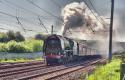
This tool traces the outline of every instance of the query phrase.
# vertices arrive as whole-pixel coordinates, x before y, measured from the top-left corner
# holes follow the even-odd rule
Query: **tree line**
[[[25,37],[19,32],[9,31],[5,33],[1,32],[0,33],[0,42],[8,42],[14,40],[12,41],[20,42],[25,41]],[[40,33],[37,34],[33,37],[32,38],[36,40],[44,40],[50,35],[44,35]]]
[[[12,40],[16,41],[17,42],[25,41],[25,40],[24,36],[19,32],[9,31],[5,33],[0,32],[0,42],[8,42]]]

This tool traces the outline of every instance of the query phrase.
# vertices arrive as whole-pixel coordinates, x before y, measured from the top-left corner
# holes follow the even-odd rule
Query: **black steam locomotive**
[[[62,36],[53,34],[54,35],[50,35],[44,42],[43,50],[45,58],[45,60],[47,64],[47,65],[56,64],[54,63],[58,64],[62,64],[72,61],[76,60],[81,56],[88,56],[99,55],[98,53],[97,55],[97,50],[93,49],[87,47],[86,41],[80,41],[82,42],[78,41],[76,43],[76,41]]]

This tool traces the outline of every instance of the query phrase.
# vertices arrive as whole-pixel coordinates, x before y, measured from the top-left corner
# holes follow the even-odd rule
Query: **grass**
[[[87,80],[120,80],[120,66],[121,60],[119,59],[116,59],[112,60],[112,62],[107,64],[103,66],[104,65],[100,66],[97,66],[96,70],[90,75],[88,76]]]
[[[0,59],[0,63],[4,63],[8,62],[6,63],[11,62],[9,63],[14,62],[25,62],[32,61],[36,60],[34,61],[43,60],[42,58],[29,59],[23,58],[16,58],[14,59]]]

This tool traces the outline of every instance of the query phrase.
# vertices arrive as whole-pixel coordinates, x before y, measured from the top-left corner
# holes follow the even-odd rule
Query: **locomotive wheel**
[[[66,63],[67,65],[70,60],[67,56],[66,61]]]
[[[58,60],[59,65],[60,64],[63,64],[63,59],[62,58]]]
[[[47,66],[51,65],[47,63],[46,63]]]
[[[64,59],[64,64],[66,64],[67,60],[67,58]]]
[[[65,64],[65,58],[61,58],[61,60],[60,64]]]
[[[71,54],[70,58],[70,62],[73,62],[73,55]]]
[[[63,58],[62,60],[62,64],[67,64],[69,60],[67,59],[69,58]]]

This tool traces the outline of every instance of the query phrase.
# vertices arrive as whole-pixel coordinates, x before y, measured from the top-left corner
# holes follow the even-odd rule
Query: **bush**
[[[20,53],[25,52],[27,51],[25,47],[25,45],[23,45],[19,43],[18,43],[15,41],[11,41],[7,43],[8,51],[9,52],[13,52],[19,53],[22,52]]]
[[[29,41],[19,42],[14,41],[10,41],[7,43],[0,43],[0,52],[6,52],[19,53],[27,53],[34,52],[38,52],[42,51],[43,41],[37,40],[27,40]]]
[[[0,52],[7,52],[8,51],[7,46],[5,43],[0,43]]]
[[[41,41],[37,41],[37,39],[33,44],[33,52],[38,52],[42,51],[42,49],[43,43]]]
[[[39,40],[29,40],[22,43],[25,44],[30,50],[30,52],[38,52],[42,51],[43,41]]]
[[[42,51],[43,43],[43,41],[41,40],[26,40],[28,41],[18,42],[14,41],[10,41],[7,43],[0,43],[0,52],[5,52],[18,53],[27,53],[34,52],[38,52]]]

